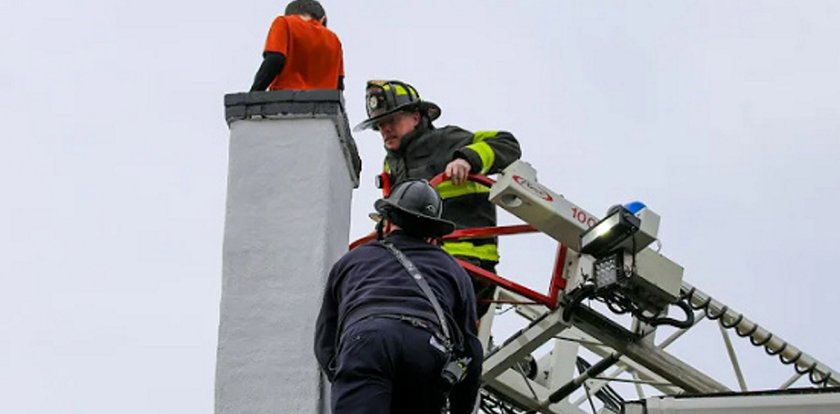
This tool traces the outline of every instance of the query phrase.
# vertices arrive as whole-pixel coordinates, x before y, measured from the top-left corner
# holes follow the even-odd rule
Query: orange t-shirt
[[[265,48],[265,52],[279,52],[285,56],[285,63],[281,72],[268,87],[269,90],[288,89],[302,90],[319,89],[337,89],[339,76],[343,76],[343,54],[340,41],[334,33],[313,19],[305,20],[297,15],[277,17],[273,22],[267,37]]]

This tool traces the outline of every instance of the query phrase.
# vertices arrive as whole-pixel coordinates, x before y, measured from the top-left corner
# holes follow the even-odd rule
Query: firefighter
[[[490,188],[466,180],[469,173],[486,174],[498,173],[521,156],[519,144],[512,134],[502,131],[483,131],[471,132],[456,126],[435,127],[432,123],[441,115],[441,107],[431,102],[422,100],[415,88],[405,82],[393,81],[368,81],[366,92],[367,119],[353,129],[357,131],[370,128],[380,132],[386,152],[384,170],[393,185],[412,179],[429,179],[443,172],[450,179],[440,184],[437,189],[444,201],[444,218],[455,222],[459,229],[496,225],[496,210],[487,197]],[[494,273],[499,259],[497,239],[495,237],[443,243],[443,249],[454,256]],[[474,289],[478,300],[478,318],[487,312],[495,291],[495,285],[473,278]]]
[[[338,36],[327,28],[327,19],[324,9],[317,0],[294,0],[287,5],[284,16],[277,16],[271,25],[265,44],[262,63],[255,76],[251,91],[291,89],[296,90],[329,89],[344,89],[343,80],[344,75],[342,46]]]
[[[470,414],[477,396],[482,359],[481,345],[476,335],[475,300],[468,275],[448,254],[429,241],[454,230],[454,223],[441,218],[443,204],[438,194],[425,180],[408,180],[395,187],[388,197],[376,201],[375,208],[379,215],[378,238],[353,250],[337,261],[330,271],[316,328],[314,349],[319,365],[330,381],[333,414],[395,413],[404,414],[440,414],[448,402],[452,414]],[[391,247],[410,261],[426,284],[426,292]]]

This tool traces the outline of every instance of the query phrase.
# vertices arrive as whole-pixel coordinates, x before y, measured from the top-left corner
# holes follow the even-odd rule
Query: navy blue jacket
[[[333,267],[329,275],[320,312],[318,316],[315,337],[315,355],[323,371],[331,378],[333,374],[331,362],[335,357],[338,329],[343,329],[355,322],[372,315],[383,314],[412,316],[423,319],[432,325],[439,326],[439,321],[431,305],[416,283],[393,254],[374,240],[344,255]],[[465,379],[450,394],[452,412],[468,412],[475,401],[479,386],[483,353],[477,334],[476,302],[470,278],[447,252],[420,239],[397,232],[386,237],[415,264],[430,286],[449,321],[449,327],[455,340],[461,348],[460,355],[473,358]]]

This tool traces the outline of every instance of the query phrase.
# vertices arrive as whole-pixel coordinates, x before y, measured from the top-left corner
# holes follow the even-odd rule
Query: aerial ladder
[[[497,414],[521,413],[576,414],[590,412],[677,413],[681,411],[654,411],[654,405],[665,406],[661,399],[693,395],[747,395],[796,396],[826,407],[828,411],[810,410],[788,412],[840,412],[840,373],[699,288],[683,280],[683,267],[656,251],[660,217],[640,201],[612,207],[605,218],[593,214],[539,183],[534,168],[519,160],[503,171],[496,180],[472,174],[470,179],[490,187],[489,200],[527,223],[520,225],[458,230],[444,238],[459,239],[541,232],[556,240],[558,247],[547,293],[542,293],[462,261],[461,265],[471,274],[499,285],[495,306],[514,310],[526,325],[508,338],[490,338],[495,315],[490,311],[481,321],[479,334],[486,351],[482,377],[483,387],[478,412]],[[667,350],[669,346],[705,320],[717,324],[739,387],[734,390]],[[730,333],[742,338],[788,367],[791,375],[774,390],[751,390],[741,369]],[[616,391],[618,385],[631,388],[630,396]],[[440,175],[431,181],[434,186],[445,179]],[[792,385],[804,382],[808,387],[791,389]],[[644,400],[650,401],[650,409],[644,408]]]
[[[556,245],[556,253],[545,291],[537,291],[508,278],[462,263],[469,272],[499,285],[495,315],[490,311],[483,319],[478,333],[485,346],[481,413],[546,413],[625,412],[629,414],[679,413],[677,405],[720,404],[734,397],[766,402],[769,395],[802,412],[803,400],[824,406],[812,406],[803,412],[840,413],[836,399],[840,373],[699,288],[683,280],[683,267],[656,251],[659,216],[639,202],[619,206],[604,217],[590,213],[538,182],[535,170],[523,162],[515,162],[494,179],[477,175],[470,178],[491,188],[489,199],[525,223],[491,228],[460,229],[445,237],[451,239],[532,233]],[[352,189],[358,185],[357,159],[340,91],[276,91],[225,96],[225,116],[231,128],[230,160],[216,385],[216,413],[274,413],[280,407],[287,412],[328,412],[325,381],[315,368],[310,348],[313,326],[299,322],[318,311],[312,297],[322,291],[325,271],[344,250],[349,223],[332,213],[350,209]],[[716,379],[709,368],[680,356],[674,350],[709,325],[711,320],[721,336],[738,385]],[[751,389],[738,361],[735,344],[751,348],[750,343],[781,362],[776,368],[785,372],[776,390]],[[523,326],[508,336],[501,333],[511,316]],[[285,180],[291,165],[300,179]],[[740,344],[732,340],[733,335],[745,338]]]

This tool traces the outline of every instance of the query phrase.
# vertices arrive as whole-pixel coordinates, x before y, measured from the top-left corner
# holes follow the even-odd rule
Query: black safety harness
[[[369,317],[387,318],[404,321],[433,334],[443,348],[446,359],[440,377],[442,389],[446,402],[442,408],[442,413],[448,412],[449,401],[448,394],[452,387],[463,380],[471,360],[469,357],[459,357],[457,349],[461,349],[462,345],[457,343],[453,340],[444,312],[434,293],[428,283],[411,260],[391,242],[386,240],[381,240],[377,242],[391,252],[416,283],[433,308],[439,322],[440,330],[425,320],[417,317],[395,314],[374,314]],[[339,324],[336,339],[336,351],[340,348],[339,343],[346,314]],[[335,363],[335,358],[330,364]]]
[[[442,344],[448,352],[452,353],[456,345],[450,333],[444,313],[434,293],[428,283],[413,263],[392,243],[386,240],[380,240],[379,243],[384,246],[387,250],[393,254],[417,284],[432,306],[439,321],[440,327],[439,332],[431,327],[424,327],[425,321],[418,318],[409,317],[397,315],[397,319],[403,319],[416,326],[430,330],[443,342]]]

